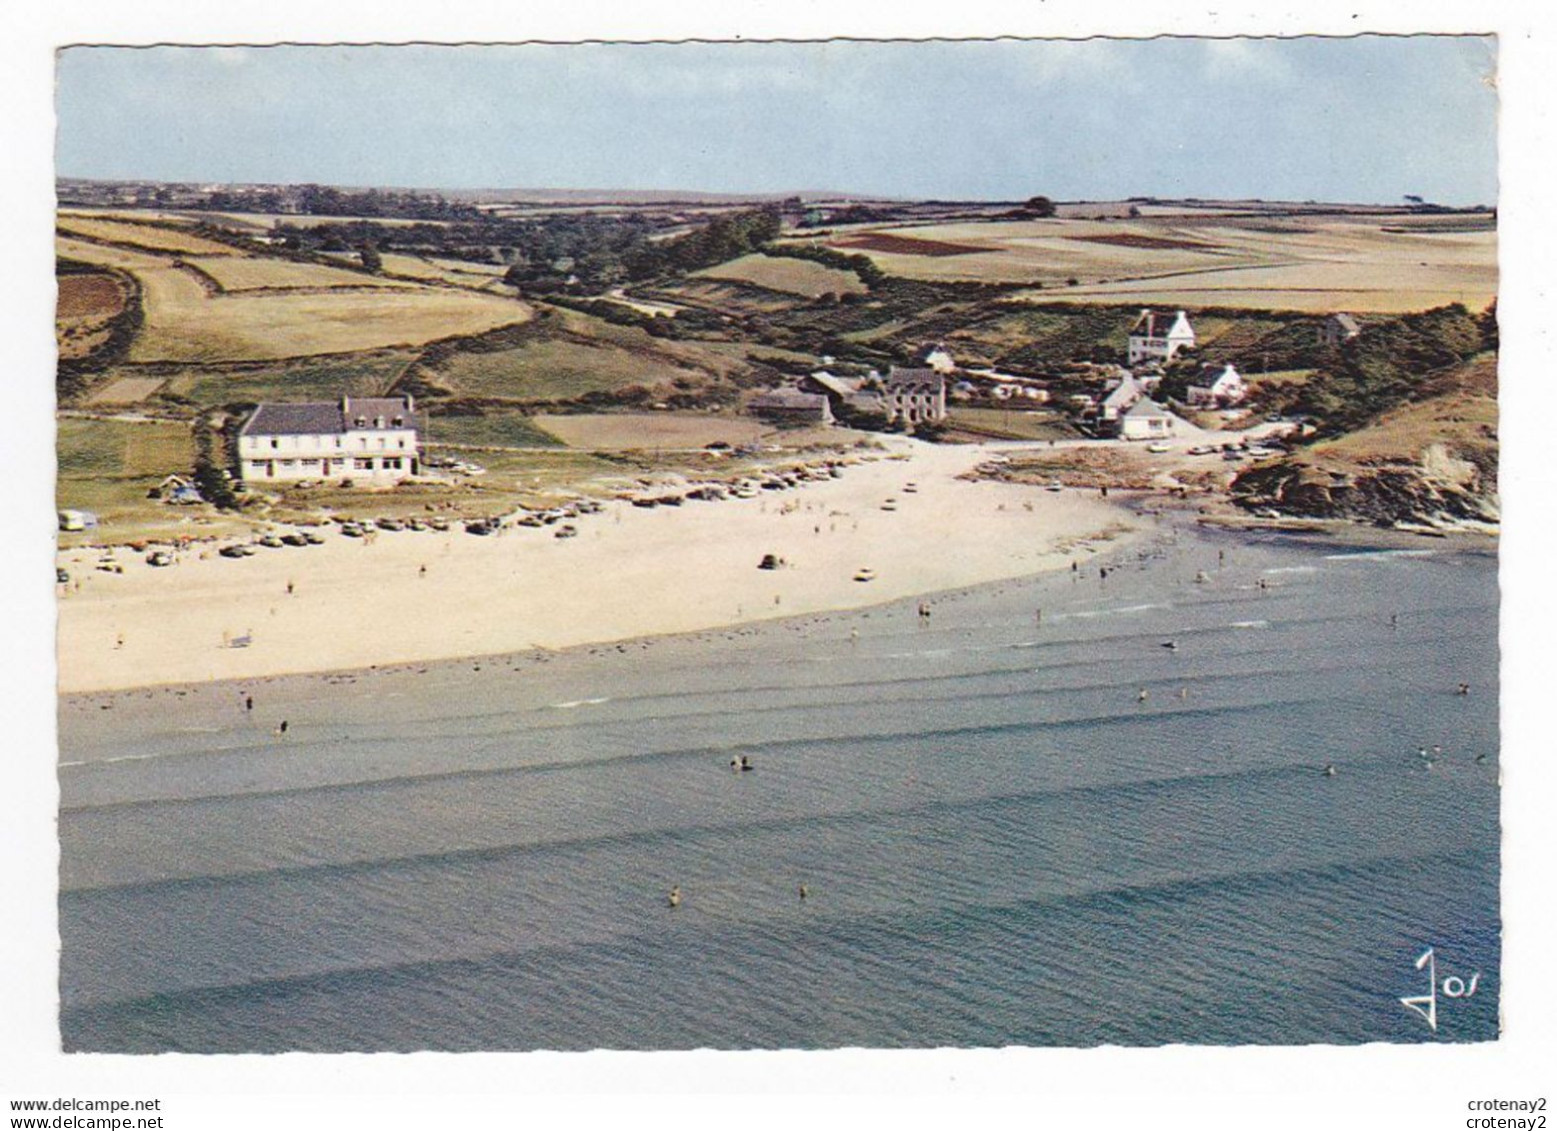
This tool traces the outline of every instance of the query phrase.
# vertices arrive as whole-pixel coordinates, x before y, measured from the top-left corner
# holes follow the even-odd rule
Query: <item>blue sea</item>
[[[1223,536],[1166,527],[1100,566],[933,597],[928,618],[911,602],[691,636],[428,666],[67,698],[61,705],[61,1030],[67,1050],[154,1052],[912,1047],[1484,1041],[1497,1038],[1499,981],[1498,592],[1495,554],[1426,539],[1389,550],[1278,536]],[[1400,998],[1434,996],[1434,1028]]]

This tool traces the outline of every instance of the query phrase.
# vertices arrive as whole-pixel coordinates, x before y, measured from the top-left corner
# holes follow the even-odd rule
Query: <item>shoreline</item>
[[[618,502],[577,522],[579,536],[561,541],[550,528],[506,530],[498,537],[406,532],[380,537],[371,546],[333,533],[321,547],[274,550],[239,561],[186,555],[172,568],[156,569],[132,559],[121,576],[91,570],[89,550],[59,557],[85,584],[57,600],[58,697],[297,675],[323,675],[561,650],[858,610],[1062,569],[1137,540],[1152,522],[1129,507],[1078,488],[1061,492],[960,478],[991,451],[986,445],[945,447],[903,442],[896,452],[846,468],[841,477],[761,496],[646,510]],[[756,568],[768,552],[785,563],[775,571]]]

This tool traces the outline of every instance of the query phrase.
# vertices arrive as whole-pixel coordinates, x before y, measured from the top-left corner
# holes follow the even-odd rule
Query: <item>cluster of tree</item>
[[[652,236],[660,235],[676,221],[663,215],[641,214],[556,213],[524,218],[484,217],[470,221],[392,225],[365,220],[308,226],[280,221],[275,230],[288,249],[306,252],[352,252],[368,245],[382,252],[399,252],[514,267],[515,281],[524,286],[554,280],[559,290],[570,275],[580,281],[575,286],[599,289],[627,278],[627,264],[647,247]]]
[[[1321,435],[1333,435],[1359,428],[1378,414],[1412,399],[1426,378],[1498,345],[1496,318],[1493,307],[1477,316],[1458,303],[1375,323],[1330,353],[1304,388],[1293,407],[1318,419]]]
[[[345,191],[327,186],[309,184],[296,186],[214,190],[189,207],[208,210],[298,213],[315,216],[372,217],[437,221],[482,219],[483,212],[475,206],[448,201],[440,195],[379,190]]]
[[[646,242],[628,261],[628,275],[634,279],[645,279],[690,272],[713,266],[757,250],[778,236],[782,229],[781,211],[776,205],[717,215],[702,227],[671,239],[653,243]]]
[[[868,287],[879,285],[886,276],[869,256],[858,253],[850,254],[820,245],[808,244],[787,244],[783,245],[770,245],[762,248],[763,254],[773,257],[785,257],[809,260],[829,267],[854,273]]]
[[[845,207],[825,210],[815,209],[810,211],[799,221],[798,226],[806,228],[863,223],[878,223],[891,221],[899,218],[902,211],[889,206],[851,205]]]

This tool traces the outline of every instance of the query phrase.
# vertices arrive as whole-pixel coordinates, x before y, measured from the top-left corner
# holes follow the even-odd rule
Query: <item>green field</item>
[[[415,356],[414,351],[389,351],[338,358],[281,363],[259,368],[226,369],[214,368],[187,369],[169,382],[164,391],[203,405],[271,401],[335,401],[343,395],[369,396],[383,394]]]
[[[143,423],[64,417],[57,423],[57,506],[97,513],[104,529],[97,533],[89,531],[61,538],[62,542],[78,542],[111,535],[116,538],[141,536],[152,529],[174,527],[188,520],[190,509],[170,507],[147,498],[148,492],[170,474],[191,475],[196,454],[192,429],[188,425],[173,423]]]
[[[491,397],[532,403],[566,401],[594,392],[612,392],[631,386],[646,388],[703,386],[737,368],[741,363],[724,353],[700,349],[696,344],[663,341],[635,327],[617,326],[574,311],[559,311],[544,328],[518,333],[512,345],[499,349],[465,348],[427,364],[432,382],[457,396]]]
[[[519,413],[494,411],[479,415],[436,415],[430,422],[427,440],[429,444],[505,447],[563,447],[562,441],[536,424],[533,418]]]

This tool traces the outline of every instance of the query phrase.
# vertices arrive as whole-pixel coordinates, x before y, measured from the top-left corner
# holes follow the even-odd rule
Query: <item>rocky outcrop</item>
[[[1495,461],[1491,466],[1455,456],[1434,444],[1417,463],[1392,462],[1375,466],[1329,467],[1298,455],[1255,467],[1241,474],[1232,485],[1233,501],[1252,511],[1273,511],[1292,516],[1363,521],[1378,525],[1443,528],[1467,525],[1496,525],[1499,519]]]

